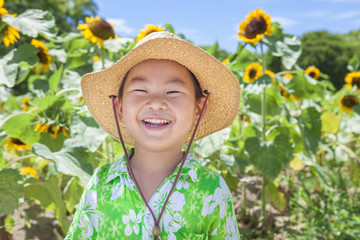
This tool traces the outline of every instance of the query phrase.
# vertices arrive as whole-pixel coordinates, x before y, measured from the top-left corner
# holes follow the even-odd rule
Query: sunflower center
[[[48,63],[48,60],[47,55],[44,51],[44,49],[40,47],[39,50],[39,52],[37,54],[38,58],[39,58],[41,63],[46,64]]]
[[[309,73],[309,76],[313,78],[315,78],[316,74],[316,73],[312,71],[312,72]]]
[[[101,20],[97,21],[91,22],[87,25],[89,25],[89,28],[93,34],[97,37],[102,38],[100,39],[106,40],[110,38],[114,38],[115,36],[112,26],[110,24],[103,20]]]
[[[344,96],[344,98],[342,100],[342,104],[347,107],[349,108],[353,108],[354,106],[358,104],[358,101],[356,97],[355,96],[347,95],[349,96]]]
[[[249,72],[249,78],[251,79],[255,78],[257,71],[256,69],[252,68]]]
[[[19,139],[16,138],[12,139],[12,142],[17,145],[25,145],[25,143],[24,143]]]
[[[359,88],[357,89],[360,89],[360,77],[354,77],[352,80],[352,86],[356,86],[355,85]]]
[[[254,17],[246,27],[245,29],[244,36],[249,39],[252,39],[256,37],[256,35],[261,34],[265,32],[267,27],[266,21],[261,17]]]

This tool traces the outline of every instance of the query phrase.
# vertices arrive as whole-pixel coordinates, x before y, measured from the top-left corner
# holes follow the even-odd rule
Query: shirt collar
[[[180,175],[181,178],[186,179],[189,177],[194,182],[198,182],[198,171],[201,166],[201,160],[196,158],[195,158],[194,154],[190,152],[189,154],[188,154],[181,172]],[[106,175],[106,179],[105,182],[108,183],[113,180],[117,177],[122,175],[127,177],[130,178],[130,175],[128,171],[127,166],[125,155],[124,155],[118,160],[110,164],[110,167]],[[174,172],[171,176],[176,176],[177,173],[179,168],[180,168],[180,164],[179,164]],[[131,155],[130,151],[128,154]]]

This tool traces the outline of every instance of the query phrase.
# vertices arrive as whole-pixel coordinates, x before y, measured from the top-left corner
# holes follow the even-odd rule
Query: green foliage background
[[[222,174],[233,192],[237,208],[239,227],[245,239],[271,237],[283,230],[290,239],[357,239],[360,233],[360,210],[357,204],[360,200],[360,147],[359,134],[360,106],[356,103],[351,113],[344,112],[338,103],[343,96],[350,95],[359,100],[359,89],[346,87],[343,82],[346,73],[359,71],[359,32],[355,31],[345,35],[330,34],[326,32],[306,33],[301,39],[283,32],[279,23],[272,23],[274,30],[272,36],[266,36],[257,46],[247,47],[241,41],[235,53],[229,53],[219,48],[218,43],[202,47],[221,61],[228,59],[227,67],[237,76],[242,89],[241,104],[238,115],[230,127],[194,143],[192,150],[204,160],[203,164]],[[66,234],[70,223],[67,217],[74,214],[81,192],[96,168],[119,158],[123,153],[120,144],[107,135],[90,116],[82,99],[80,81],[82,74],[107,68],[133,48],[136,39],[119,38],[106,40],[103,48],[88,41],[74,28],[81,19],[97,10],[92,1],[74,1],[74,8],[66,0],[63,5],[53,1],[37,1],[39,9],[31,9],[33,2],[16,0],[4,6],[10,11],[18,13],[17,17],[7,16],[2,17],[0,24],[9,24],[19,29],[21,37],[17,43],[8,47],[0,46],[0,140],[2,147],[0,151],[0,223],[7,226],[1,229],[11,231],[13,226],[12,213],[23,203],[40,205],[44,209],[51,210],[59,221],[62,236]],[[253,178],[260,179],[261,190],[255,204],[262,209],[261,217],[247,208],[247,185]],[[52,58],[49,71],[36,74],[32,69],[39,66],[39,49],[30,43],[33,38],[43,42]],[[274,71],[274,76],[265,74],[251,84],[243,81],[247,66],[257,61],[265,69]],[[267,223],[276,221],[269,211],[288,216],[291,221],[276,227]],[[305,73],[305,69],[313,65],[321,70],[320,79],[316,80]],[[28,150],[20,150],[9,144],[14,138],[32,147]],[[21,174],[25,166],[37,170],[37,178],[29,174]],[[176,32],[171,24],[164,24],[167,30],[187,40],[185,35]],[[43,131],[34,131],[46,123],[48,127]],[[299,225],[301,230],[291,229],[292,225]],[[292,74],[292,79],[283,76],[286,72]],[[94,61],[93,56],[98,56],[101,61]]]

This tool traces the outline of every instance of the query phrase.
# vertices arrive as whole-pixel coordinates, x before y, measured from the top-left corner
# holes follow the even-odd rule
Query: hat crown
[[[165,38],[181,40],[179,37],[174,34],[169,32],[162,31],[160,32],[153,32],[149,34],[142,39],[136,44],[134,48],[136,48],[141,45],[145,43],[146,42],[156,39],[161,39]]]

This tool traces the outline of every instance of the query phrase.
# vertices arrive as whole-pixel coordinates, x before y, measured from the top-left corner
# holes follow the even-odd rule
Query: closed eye
[[[143,89],[135,89],[132,91],[137,92],[147,93],[147,91]]]
[[[180,91],[168,91],[167,94],[171,94],[182,93]]]

